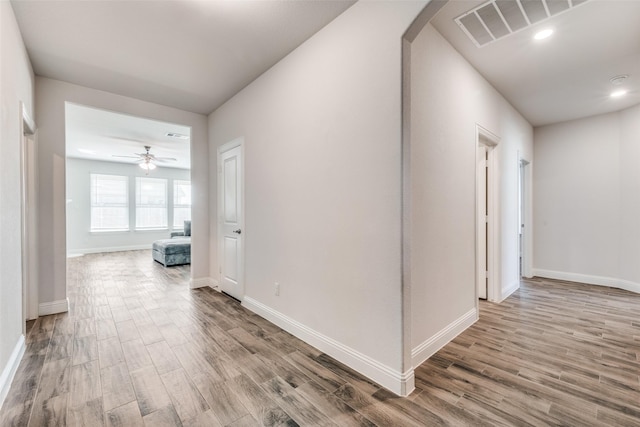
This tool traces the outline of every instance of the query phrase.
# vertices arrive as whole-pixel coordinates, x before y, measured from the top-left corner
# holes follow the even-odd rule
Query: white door
[[[477,268],[476,279],[478,290],[478,298],[487,299],[488,271],[488,187],[488,153],[487,146],[480,144],[477,148],[477,214],[477,258],[476,262]]]
[[[220,242],[219,246],[220,286],[222,291],[239,300],[243,299],[244,294],[243,271],[243,242],[244,238],[243,223],[243,170],[242,147],[241,143],[235,141],[220,147],[218,156],[219,174],[218,178],[219,199],[218,210]]]

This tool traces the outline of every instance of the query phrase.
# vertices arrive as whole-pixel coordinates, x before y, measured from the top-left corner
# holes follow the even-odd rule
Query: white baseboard
[[[69,310],[69,301],[67,297],[63,300],[59,300],[50,302],[41,303],[39,304],[38,315],[43,316],[49,315],[66,312]]]
[[[520,282],[519,281],[515,281],[509,286],[505,289],[503,289],[500,301],[497,302],[501,302],[503,301],[507,298],[513,293],[517,290],[518,290],[520,286]]]
[[[67,254],[67,258],[75,258],[84,256],[84,253],[78,253],[72,252],[74,253],[69,253]]]
[[[208,277],[205,277],[201,278],[192,278],[190,282],[190,288],[193,289],[204,287],[210,287],[214,289],[218,289],[218,283],[214,278]]]
[[[146,243],[148,244],[125,246],[103,247],[82,249],[74,250],[68,252],[66,257],[73,257],[80,256],[84,254],[116,252],[135,250],[152,249],[151,243]]]
[[[13,350],[7,363],[4,368],[0,377],[0,408],[1,408],[8,394],[11,384],[25,351],[25,337],[21,334]]]
[[[420,365],[457,336],[478,320],[478,312],[475,307],[448,325],[433,336],[417,346],[412,351],[412,363],[415,368]]]
[[[245,297],[242,303],[243,306],[273,323],[295,336],[322,351],[396,394],[402,396],[408,396],[415,387],[415,381],[413,368],[405,372],[401,372],[387,366],[373,359],[368,356],[310,328],[283,314],[249,297]]]
[[[637,283],[626,280],[600,276],[587,275],[578,273],[573,273],[563,272],[541,269],[533,269],[533,275],[539,277],[576,282],[594,285],[612,287],[626,290],[637,293],[640,293],[640,283]]]

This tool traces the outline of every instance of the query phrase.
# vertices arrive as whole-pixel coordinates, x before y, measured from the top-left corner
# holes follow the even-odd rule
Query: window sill
[[[107,229],[103,230],[90,230],[91,235],[92,234],[122,234],[129,233],[131,229]]]

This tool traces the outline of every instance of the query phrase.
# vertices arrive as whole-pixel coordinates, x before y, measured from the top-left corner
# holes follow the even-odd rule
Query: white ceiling
[[[36,74],[199,113],[208,114],[349,7],[353,1],[295,0],[200,0],[148,1],[12,0],[12,4]],[[535,126],[618,110],[640,103],[640,0],[589,0],[569,11],[480,48],[476,47],[454,22],[454,18],[480,4],[486,0],[450,0],[431,22],[473,66]],[[624,98],[612,99],[608,96],[612,88],[609,79],[618,74],[630,74],[626,86],[631,92]],[[534,44],[531,37],[540,27],[553,27],[556,33],[549,39]]]
[[[144,1],[12,0],[12,4],[35,74],[202,114],[210,113],[349,7],[354,1],[295,0],[283,1],[248,0],[237,1],[205,0]]]
[[[444,6],[431,23],[532,125],[536,126],[615,111],[640,103],[640,0],[590,0],[566,12],[480,48],[476,47],[453,20],[457,17],[487,0],[452,0]],[[629,90],[629,94],[621,98],[612,98],[608,95],[614,88],[608,80],[621,73],[630,75],[623,87]],[[549,39],[534,42],[533,35],[539,30],[549,27],[556,31]]]
[[[12,4],[35,74],[202,114],[210,113],[349,7],[354,1],[295,0],[283,1],[245,0],[239,1],[201,0],[148,1],[12,0]],[[167,131],[190,135],[190,128],[67,103],[66,113],[67,157],[129,163],[136,163],[136,159],[116,158],[112,155],[131,155],[144,152],[144,145],[151,145],[151,153],[157,156],[178,158],[176,162],[161,163],[160,167],[190,168],[190,142],[166,137]]]
[[[158,167],[166,167],[190,169],[190,140],[176,139],[165,135],[170,132],[190,136],[191,127],[168,123],[67,103],[65,109],[66,151],[67,157],[136,164],[137,158],[120,158],[113,155],[133,156],[137,153],[145,153],[144,145],[151,146],[150,153],[158,157],[176,158],[178,160],[158,163]]]

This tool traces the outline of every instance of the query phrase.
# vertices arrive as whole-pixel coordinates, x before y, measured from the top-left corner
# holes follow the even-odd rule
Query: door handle
[[[238,230],[233,230],[233,233],[241,234],[241,229],[236,229]]]

